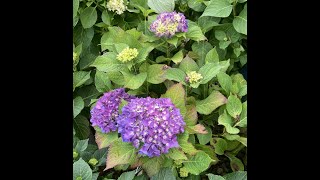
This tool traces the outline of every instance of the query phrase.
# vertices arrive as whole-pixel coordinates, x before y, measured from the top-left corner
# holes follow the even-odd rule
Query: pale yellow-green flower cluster
[[[201,74],[196,72],[197,71],[190,71],[192,72],[188,72],[187,75],[188,79],[190,83],[191,84],[199,82],[199,81],[203,78]]]
[[[125,11],[126,11],[127,7],[124,3],[124,1],[122,0],[109,0],[107,3],[107,8],[110,12],[111,11],[115,12],[120,15],[121,14]]]
[[[88,163],[92,165],[93,166],[95,166],[98,162],[98,160],[94,158],[91,158]]]
[[[126,48],[120,52],[117,56],[117,59],[122,62],[128,62],[132,60],[133,59],[139,55],[137,54],[139,54],[137,49],[135,48],[130,48],[128,47]]]

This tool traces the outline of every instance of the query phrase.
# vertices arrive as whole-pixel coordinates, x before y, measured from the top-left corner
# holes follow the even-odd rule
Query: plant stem
[[[166,44],[167,42],[166,47],[166,56],[168,59],[170,55],[169,48],[169,43],[167,41]]]

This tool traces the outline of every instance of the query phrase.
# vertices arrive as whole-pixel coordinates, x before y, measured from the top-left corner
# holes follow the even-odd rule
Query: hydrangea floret
[[[137,49],[135,48],[130,48],[128,47],[124,49],[117,55],[117,60],[118,60],[125,63],[126,62],[132,61],[133,59],[137,57],[139,53]]]
[[[126,11],[127,7],[124,1],[125,0],[110,0],[107,2],[107,6],[106,6],[109,11],[111,11],[115,12],[120,15],[121,14],[125,11]]]

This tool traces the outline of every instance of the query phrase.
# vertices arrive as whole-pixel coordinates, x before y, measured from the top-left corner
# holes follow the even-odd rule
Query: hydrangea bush
[[[74,137],[73,150],[73,180],[134,179],[211,179],[246,179],[247,160],[247,81],[241,73],[247,62],[247,4],[245,0],[73,0],[73,105],[73,133]]]

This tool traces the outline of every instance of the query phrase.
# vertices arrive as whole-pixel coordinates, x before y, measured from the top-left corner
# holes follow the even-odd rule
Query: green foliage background
[[[160,0],[126,0],[128,9],[123,14],[119,15],[106,9],[107,0],[73,0],[73,44],[74,48],[73,75],[74,117],[73,121],[74,145],[73,153],[74,157],[73,180],[110,179],[136,180],[141,179],[183,179],[238,180],[247,179],[246,167],[247,147],[247,101],[243,98],[247,93],[247,82],[239,71],[247,62],[247,7],[246,0]],[[171,149],[169,153],[161,156],[152,158],[140,157],[131,144],[123,142],[117,132],[103,134],[99,128],[90,126],[90,110],[98,99],[103,93],[124,86],[130,94],[143,97],[150,96],[155,98],[168,97],[180,110],[187,125],[185,133],[178,135],[179,148]],[[170,39],[158,38],[149,30],[149,26],[159,13],[173,10],[184,13],[188,21],[189,31],[185,33],[178,33]],[[139,55],[131,63],[123,63],[115,59],[116,55],[126,47],[135,48],[139,51]],[[190,84],[185,81],[186,74],[191,71],[196,71],[204,77],[199,83]]]

